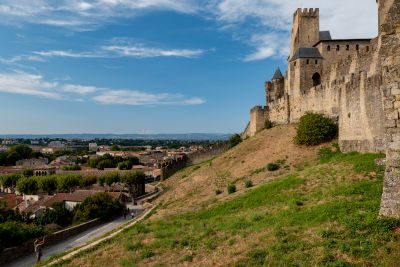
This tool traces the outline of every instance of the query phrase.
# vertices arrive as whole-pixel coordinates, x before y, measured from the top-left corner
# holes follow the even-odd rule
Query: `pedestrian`
[[[39,239],[37,239],[34,241],[34,249],[36,256],[36,263],[39,263],[41,259],[42,255],[42,248],[45,242],[45,238],[44,236],[41,242]]]
[[[132,220],[135,216],[135,214],[133,210],[132,209],[131,216]]]
[[[124,218],[125,220],[127,216],[127,212],[128,213],[126,208],[124,208],[123,213]]]

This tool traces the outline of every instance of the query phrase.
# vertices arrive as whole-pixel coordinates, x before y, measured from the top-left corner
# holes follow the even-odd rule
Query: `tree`
[[[62,175],[57,177],[57,187],[58,191],[65,192],[69,192],[73,190],[76,187],[80,185],[80,181],[82,178],[82,176],[80,175],[68,174],[70,175]]]
[[[133,201],[134,197],[143,193],[143,187],[145,184],[145,174],[141,171],[130,171],[124,173],[121,178],[121,182],[122,182],[128,186],[130,197],[131,195],[131,197]]]
[[[121,170],[131,170],[133,165],[131,161],[127,160],[119,163],[118,164],[118,169]]]
[[[63,166],[61,169],[64,171],[76,171],[81,170],[81,167],[80,166],[75,164],[76,165],[71,165]]]
[[[51,208],[46,209],[44,213],[38,218],[37,223],[40,225],[45,225],[54,223],[63,227],[65,227],[71,224],[72,222],[73,217],[73,213],[67,209],[65,207],[63,203],[61,202],[57,202],[52,205]]]
[[[17,182],[22,176],[18,174],[8,174],[10,175],[5,175],[0,177],[0,180],[1,184],[4,188],[15,189]]]
[[[20,245],[26,241],[44,235],[45,232],[43,227],[39,227],[34,224],[28,224],[14,221],[10,221],[0,224],[0,251],[8,247],[12,247]]]
[[[45,192],[50,195],[51,194],[53,194],[57,189],[57,180],[55,176],[43,176],[41,177],[35,177],[37,178],[40,191]]]
[[[111,148],[112,151],[119,151],[120,149],[121,148],[117,145],[113,145]]]
[[[27,169],[23,170],[23,176],[28,177],[30,177],[34,175],[34,171],[31,169]]]
[[[113,160],[109,159],[105,159],[98,162],[98,163],[96,167],[99,170],[104,170],[106,168],[115,168],[115,164],[114,164]]]
[[[39,188],[38,189],[38,185],[37,181],[34,177],[30,177],[28,178],[25,177],[18,180],[17,183],[16,187],[19,192],[28,195],[33,195],[37,193]]]
[[[229,146],[230,148],[234,147],[243,141],[242,140],[242,139],[239,134],[236,134],[232,136],[229,141]]]
[[[112,188],[113,188],[112,186],[120,181],[120,177],[118,172],[107,172],[103,174],[105,184],[106,184]]]
[[[88,187],[96,183],[97,181],[97,177],[95,176],[84,176],[80,181],[80,186],[83,187]]]
[[[76,206],[74,210],[74,222],[80,222],[85,221],[97,218],[103,218],[101,219],[109,218],[121,214],[123,207],[123,205],[117,201],[114,201],[111,196],[106,193],[98,193],[85,199],[81,204]]]

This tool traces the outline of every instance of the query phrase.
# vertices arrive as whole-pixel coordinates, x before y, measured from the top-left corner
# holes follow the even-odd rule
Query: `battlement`
[[[260,111],[263,112],[266,110],[266,107],[264,106],[265,107],[261,106],[255,106],[251,109],[251,113]]]
[[[301,17],[319,17],[319,8],[307,8],[301,9],[303,8],[298,8],[294,14],[294,17],[298,16]]]

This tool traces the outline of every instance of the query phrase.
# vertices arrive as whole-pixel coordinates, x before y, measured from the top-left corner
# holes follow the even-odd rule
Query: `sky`
[[[377,9],[375,0],[343,0],[330,1],[322,0],[73,0],[0,0],[0,134],[115,133],[234,133],[243,131],[249,120],[249,111],[252,106],[265,105],[264,82],[270,79],[278,66],[285,71],[293,12],[299,7],[320,7],[321,30],[330,30],[334,38],[368,38],[377,36]]]

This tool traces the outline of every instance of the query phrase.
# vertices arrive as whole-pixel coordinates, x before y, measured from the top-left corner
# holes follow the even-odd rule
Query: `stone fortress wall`
[[[265,120],[269,120],[276,124],[296,123],[307,112],[317,112],[336,119],[339,125],[339,144],[342,151],[347,152],[353,151],[364,152],[386,152],[387,162],[384,191],[382,202],[381,214],[400,216],[400,119],[399,115],[400,101],[400,0],[377,0],[379,15],[379,36],[373,39],[332,39],[329,31],[319,31],[319,9],[299,9],[294,13],[290,52],[287,65],[287,70],[284,76],[278,68],[271,81],[265,83],[266,107],[256,107],[251,110],[251,119],[248,127],[243,134],[250,137],[263,128]]]

